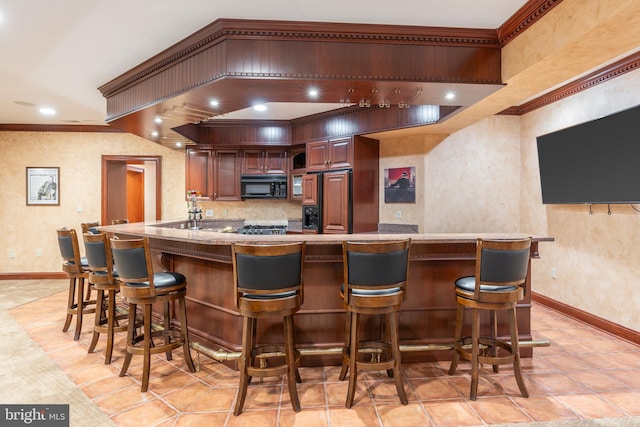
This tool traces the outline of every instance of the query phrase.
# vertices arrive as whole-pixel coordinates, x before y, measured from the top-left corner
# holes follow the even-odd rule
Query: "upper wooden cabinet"
[[[186,165],[185,196],[187,191],[193,190],[200,191],[202,200],[213,200],[214,187],[213,182],[213,149],[188,149],[186,153]]]
[[[214,168],[214,189],[213,200],[224,201],[234,201],[241,200],[240,171],[240,150],[236,149],[216,149],[214,152],[215,167]]]
[[[284,148],[254,148],[250,149],[242,149],[242,174],[286,174],[288,170],[287,165],[287,150]]]
[[[291,147],[290,152],[290,169],[292,174],[297,174],[306,172],[306,145],[300,145]]]
[[[306,146],[306,170],[309,172],[351,168],[353,163],[353,146],[351,137],[323,141],[309,142]]]

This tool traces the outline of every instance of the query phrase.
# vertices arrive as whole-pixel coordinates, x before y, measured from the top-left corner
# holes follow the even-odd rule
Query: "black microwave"
[[[287,175],[241,175],[241,197],[245,199],[254,198],[274,198],[285,199],[287,196]]]

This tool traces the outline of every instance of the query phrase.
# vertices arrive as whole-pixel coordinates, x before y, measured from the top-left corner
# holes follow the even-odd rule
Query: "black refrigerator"
[[[353,191],[353,173],[351,169],[306,174],[303,178],[302,223],[303,233],[327,233],[349,234],[353,232],[353,201],[352,197]]]

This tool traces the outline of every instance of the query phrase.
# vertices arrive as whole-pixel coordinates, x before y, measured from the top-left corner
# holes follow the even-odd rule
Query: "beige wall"
[[[520,146],[520,118],[513,116],[494,116],[466,128],[449,136],[427,135],[381,140],[381,169],[415,165],[418,179],[415,204],[399,203],[384,204],[383,185],[381,180],[381,217],[380,221],[384,223],[418,224],[420,232],[434,233],[481,232],[520,232],[520,216],[519,181],[521,161]],[[396,219],[396,210],[402,210],[402,219]]]
[[[162,156],[162,219],[171,220],[187,219],[185,196],[185,161],[183,152],[170,149],[130,134],[110,133],[0,132],[0,157],[4,166],[0,169],[0,222],[5,230],[0,241],[0,273],[15,272],[59,272],[61,262],[55,234],[56,228],[65,227],[74,228],[81,234],[80,223],[99,221],[101,216],[101,155]],[[202,208],[214,210],[213,219],[301,219],[301,204],[282,201],[206,202]],[[26,167],[60,167],[60,206],[26,206]],[[9,259],[9,250],[15,251],[16,257]],[[38,249],[43,253],[41,257],[35,256]],[[79,242],[83,253],[83,243]]]
[[[183,214],[184,186],[184,154],[129,134],[107,133],[0,132],[0,157],[4,166],[0,170],[0,221],[3,225],[3,234],[0,240],[0,272],[35,272],[60,271],[61,262],[55,233],[55,229],[67,226],[81,232],[80,223],[99,221],[101,213],[101,155],[145,155],[162,157],[162,218],[175,218]],[[60,206],[26,206],[26,167],[60,167]],[[14,250],[17,255],[13,260],[9,258],[9,250]],[[42,251],[42,257],[35,256],[38,249]]]
[[[635,71],[523,116],[521,130],[523,165],[521,177],[521,204],[522,228],[555,237],[555,242],[541,245],[541,259],[534,262],[534,285],[537,292],[637,331],[640,330],[640,296],[637,279],[640,275],[640,234],[636,233],[640,225],[640,214],[628,205],[611,205],[612,215],[607,215],[607,205],[593,206],[594,215],[589,215],[589,205],[542,205],[537,160],[536,136],[611,114],[640,104],[640,71]],[[550,273],[552,266],[557,272],[557,279],[551,279]]]

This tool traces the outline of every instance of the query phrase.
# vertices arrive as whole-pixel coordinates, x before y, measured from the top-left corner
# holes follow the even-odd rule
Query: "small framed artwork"
[[[27,205],[60,205],[59,193],[60,189],[59,176],[59,167],[27,167],[26,170]]]
[[[390,168],[384,170],[384,193],[385,203],[416,203],[416,178],[415,167],[403,167],[401,168]]]

